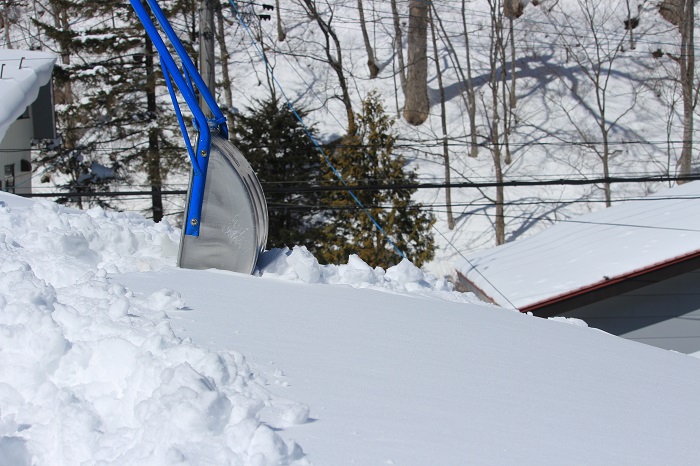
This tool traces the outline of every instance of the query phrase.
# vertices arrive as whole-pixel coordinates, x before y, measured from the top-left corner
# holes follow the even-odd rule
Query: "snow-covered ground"
[[[513,26],[518,95],[510,136],[511,164],[501,166],[508,181],[598,178],[604,173],[600,160],[602,136],[598,127],[597,92],[590,75],[598,56],[604,64],[611,58],[609,77],[604,72],[606,116],[611,126],[608,134],[611,176],[676,175],[682,135],[677,56],[680,37],[677,30],[659,15],[657,2],[543,0],[536,5],[530,2]],[[466,1],[463,22],[461,2],[434,0],[435,16],[446,29],[437,31],[437,51],[446,93],[445,114],[451,161],[451,183],[495,181],[495,169],[488,140],[493,119],[489,78],[491,71],[491,17],[487,0]],[[399,140],[396,150],[406,157],[422,182],[443,183],[445,178],[442,148],[442,116],[432,42],[429,46],[429,93],[431,104],[429,119],[419,127],[408,125],[401,117],[404,99],[398,74],[399,67],[390,1],[370,0],[364,2],[368,32],[381,70],[377,78],[370,79],[356,1],[330,0],[319,5],[322,17],[331,22],[342,47],[343,63],[353,107],[359,111],[362,99],[374,90],[384,97],[385,111],[398,118],[395,127]],[[287,39],[278,41],[276,13],[270,21],[254,22],[261,5],[251,6],[253,35],[263,39],[266,56],[285,94],[296,107],[310,111],[306,124],[315,126],[323,143],[343,134],[347,125],[336,72],[323,60],[325,40],[318,26],[298,2],[281,2],[279,14]],[[439,275],[451,275],[461,255],[494,247],[494,188],[454,188],[451,193],[456,229],[448,229],[445,189],[421,189],[413,196],[437,217],[434,235],[438,247],[435,260],[425,267]],[[553,223],[603,208],[603,185],[576,186],[509,186],[505,191],[506,242],[541,232]],[[243,112],[271,94],[265,68],[247,32],[235,21],[226,29],[233,106]],[[463,27],[469,31],[469,50],[477,99],[477,132],[480,145],[478,158],[468,157],[470,128],[459,68],[466,69],[467,52]],[[659,182],[613,184],[612,203],[653,193],[666,186]],[[28,22],[24,27],[11,27],[12,44],[32,47],[37,26]],[[127,200],[119,206],[127,210],[148,212],[148,197]],[[166,211],[176,220],[184,203],[183,197],[166,197]],[[187,189],[186,176],[170,173],[166,189]],[[623,25],[630,16],[640,20],[632,42]],[[89,66],[97,57],[71,55],[71,66]],[[92,26],[93,18],[76,18],[75,30],[80,34]],[[399,3],[405,42],[408,16],[407,2]],[[127,190],[145,182],[143,175],[133,174],[132,186],[117,186],[114,190]],[[98,159],[109,151],[96,150],[94,154],[85,154],[107,167],[111,161]],[[89,130],[79,143],[95,142],[101,133]],[[594,32],[580,6],[588,7],[595,18]],[[45,167],[34,174],[34,189],[47,188],[40,183]],[[94,91],[75,85],[77,101]],[[175,17],[176,29],[185,33],[190,25]],[[158,96],[169,106],[169,93],[161,85]],[[56,173],[50,182],[59,186],[67,180]],[[104,143],[111,151],[114,138],[107,136]],[[31,9],[22,10],[21,20],[31,17]],[[218,102],[226,101],[219,89]],[[225,19],[234,20],[226,8]],[[696,124],[695,141],[700,131]]]
[[[303,249],[266,252],[255,277],[217,271],[180,270],[174,267],[179,233],[166,223],[155,224],[138,216],[93,209],[85,212],[0,194],[0,465],[56,464],[199,465],[353,464],[442,465],[483,464],[696,464],[700,449],[700,404],[697,400],[700,360],[625,340],[588,328],[579,321],[544,320],[475,302],[471,296],[454,293],[446,282],[428,276],[406,262],[386,271],[374,269],[355,259],[342,266],[321,266]]]
[[[604,96],[609,134],[610,176],[676,175],[682,135],[677,101],[677,64],[671,59],[681,40],[676,30],[659,15],[657,2],[546,0],[528,5],[513,27],[517,74],[517,100],[509,140],[512,162],[501,166],[506,181],[600,178],[603,174],[598,98]],[[492,71],[490,1],[467,1],[462,22],[462,2],[436,1],[431,5],[446,30],[437,32],[438,57],[446,94],[445,115],[449,142],[451,183],[496,181],[496,173],[488,139],[493,116],[488,81]],[[330,1],[319,7],[327,21],[329,17],[342,45],[345,72],[351,82],[351,96],[356,109],[367,94],[376,90],[384,99],[385,111],[396,118],[397,150],[407,157],[423,183],[445,183],[445,170],[442,149],[442,110],[432,44],[428,44],[430,116],[421,126],[411,126],[402,117],[404,98],[399,79],[390,1],[364,1],[369,32],[380,69],[379,77],[370,80],[356,2]],[[323,57],[324,36],[303,9],[291,2],[281,6],[281,20],[288,33],[285,41],[278,41],[276,21],[261,22],[262,35],[278,81],[296,106],[315,109],[307,119],[318,127],[324,142],[344,133],[345,122],[335,72],[319,59],[307,60],[307,56]],[[445,189],[421,189],[412,196],[437,217],[434,236],[438,248],[435,259],[424,268],[440,276],[454,275],[454,264],[463,255],[495,246],[495,188],[452,188],[451,199],[456,228],[448,229]],[[537,233],[560,221],[604,208],[602,184],[575,186],[508,186],[504,192],[507,243]],[[240,27],[227,36],[235,53],[248,52],[251,67],[231,71],[233,99],[243,109],[269,93],[263,64],[249,44],[250,40]],[[459,68],[465,71],[467,55],[463,25],[469,30],[469,51],[477,100],[477,132],[480,145],[478,158],[469,157],[470,126]],[[612,203],[651,194],[668,186],[658,182],[619,183],[612,186]],[[640,25],[634,30],[635,45],[631,45],[623,25],[628,16],[637,17]],[[594,70],[601,72],[602,90],[594,86]],[[656,50],[666,54],[655,59]]]

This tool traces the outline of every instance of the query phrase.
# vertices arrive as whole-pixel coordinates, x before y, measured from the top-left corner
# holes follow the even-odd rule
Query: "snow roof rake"
[[[241,153],[229,142],[226,119],[156,0],[130,0],[132,6],[159,53],[161,65],[192,165],[183,228],[178,257],[178,267],[196,269],[213,268],[251,274],[266,243],[268,231],[268,211],[262,188],[251,167]],[[177,99],[173,82],[194,116],[193,125],[197,135],[196,147],[192,145]],[[180,60],[181,69],[177,64],[151,17],[151,12]],[[207,117],[196,96],[195,89],[199,92],[213,118]]]

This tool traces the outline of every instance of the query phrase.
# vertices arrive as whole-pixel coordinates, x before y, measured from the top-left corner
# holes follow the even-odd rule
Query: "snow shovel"
[[[159,54],[161,65],[192,165],[181,240],[178,257],[178,267],[193,269],[204,269],[213,268],[251,274],[259,256],[267,242],[268,216],[266,201],[260,183],[245,158],[228,140],[228,130],[225,117],[168,21],[165,15],[155,0],[129,0]],[[193,125],[197,133],[196,146],[192,145],[176,96],[174,85],[185,100],[194,117]],[[180,60],[180,69],[151,18],[144,4],[145,2]],[[213,118],[207,118],[196,96],[195,89],[199,91]]]

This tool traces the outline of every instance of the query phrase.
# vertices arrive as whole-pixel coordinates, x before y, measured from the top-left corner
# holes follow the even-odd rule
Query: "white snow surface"
[[[487,250],[467,255],[465,259],[458,261],[456,267],[461,273],[495,302],[505,307],[523,308],[579,289],[597,284],[689,254],[700,251],[700,182],[696,181],[665,190],[647,197],[614,205],[610,208],[563,221],[533,236]]]
[[[0,465],[163,465],[394,464],[398,465],[531,464],[696,464],[700,449],[700,405],[697,401],[700,360],[614,337],[574,320],[546,320],[475,302],[474,296],[452,292],[450,285],[405,262],[387,270],[373,269],[355,257],[342,266],[321,265],[303,248],[266,252],[254,277],[214,270],[198,271],[174,268],[179,233],[165,222],[156,224],[136,215],[94,209],[84,212],[0,193]]]
[[[24,113],[25,109],[36,100],[40,88],[50,81],[56,57],[53,53],[10,49],[0,49],[0,67],[2,67],[2,77],[0,81],[0,142],[3,139],[9,126]]]

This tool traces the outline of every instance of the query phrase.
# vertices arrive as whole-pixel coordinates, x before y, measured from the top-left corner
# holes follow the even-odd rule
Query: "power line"
[[[638,183],[700,180],[700,174],[696,175],[674,176],[665,175],[637,177],[604,177],[589,179],[569,179],[533,180],[518,180],[475,182],[470,181],[454,183],[398,183],[334,186],[297,187],[291,188],[269,188],[266,192],[275,193],[299,193],[348,190],[353,191],[405,190],[455,188],[490,188],[527,186],[586,185],[624,183]]]
[[[534,186],[573,186],[624,183],[638,183],[691,181],[700,180],[700,174],[694,175],[672,176],[663,175],[634,177],[605,177],[586,179],[517,180],[495,181],[445,183],[391,183],[379,184],[308,186],[278,187],[265,188],[264,192],[272,194],[287,194],[350,191],[415,190],[427,189],[462,188],[488,188]],[[147,191],[106,191],[100,192],[90,191],[80,192],[76,191],[60,193],[27,193],[18,195],[28,197],[100,197],[139,196],[156,193],[163,195],[177,195],[186,194],[187,190],[149,190]]]
[[[606,144],[611,147],[618,146],[632,146],[639,145],[643,146],[668,145],[680,145],[689,142],[695,145],[700,144],[700,139],[693,139],[689,141],[678,139],[671,139],[667,140],[656,140],[600,141],[596,140],[588,141],[568,141],[564,140],[552,141],[525,141],[519,142],[509,141],[510,146],[528,147],[551,146],[600,146]],[[442,138],[433,140],[429,139],[412,139],[398,138],[397,141],[407,141],[403,143],[397,143],[392,147],[400,149],[415,149],[435,147],[443,148]],[[327,143],[318,145],[323,148],[376,148],[381,146],[374,144],[341,144]],[[467,136],[447,137],[449,147],[471,147],[471,142],[465,140]],[[0,149],[0,153],[9,153],[24,152],[28,150],[38,150],[34,148],[5,148]],[[86,152],[113,152],[118,149],[94,147],[87,149],[80,149]],[[485,140],[478,144],[481,147],[501,146],[505,143],[495,143],[491,141]],[[264,145],[251,146],[252,149],[263,149],[271,147]]]

